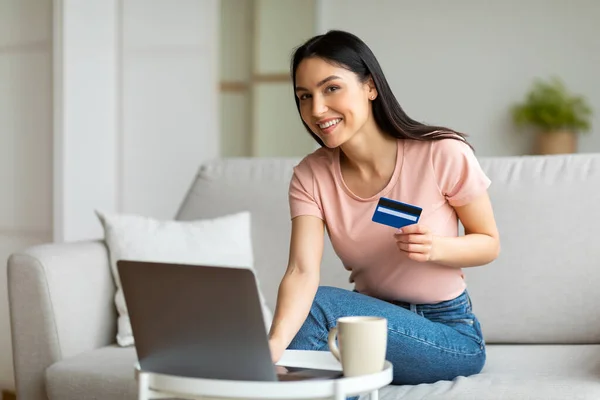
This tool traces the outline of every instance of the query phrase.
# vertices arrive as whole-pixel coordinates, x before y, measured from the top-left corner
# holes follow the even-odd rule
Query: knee
[[[329,286],[319,286],[317,291],[313,302],[312,307],[313,308],[317,307],[318,308],[326,306],[326,304],[334,302],[335,303],[340,297],[345,290],[340,288]]]
[[[311,306],[310,315],[313,320],[326,321],[330,324],[335,324],[335,319],[344,314],[348,310],[344,310],[344,305],[348,300],[349,290],[330,286],[319,286]]]
[[[295,349],[312,350],[322,348],[326,343],[323,338],[325,338],[330,327],[331,323],[329,316],[330,304],[332,304],[339,295],[342,289],[326,286],[320,286],[315,295],[311,308],[307,317],[287,349]]]
[[[316,350],[323,346],[322,340],[326,327],[326,323],[321,317],[318,312],[315,311],[314,303],[307,317],[304,321],[299,330],[289,345],[287,349],[302,350]]]
[[[313,300],[309,314],[304,324],[305,326],[310,328],[312,324],[321,327],[325,326],[326,324],[327,317],[331,308],[331,304],[335,304],[337,298],[338,300],[341,289],[328,286],[320,286],[317,291]]]

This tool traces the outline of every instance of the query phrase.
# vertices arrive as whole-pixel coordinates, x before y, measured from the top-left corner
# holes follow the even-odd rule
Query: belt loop
[[[417,313],[417,308],[416,304],[410,303],[410,311],[414,313]]]

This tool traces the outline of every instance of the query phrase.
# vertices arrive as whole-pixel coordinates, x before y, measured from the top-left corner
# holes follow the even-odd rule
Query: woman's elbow
[[[501,245],[499,236],[490,236],[491,238],[490,253],[489,251],[490,256],[489,263],[490,263],[495,260],[500,256],[501,249]]]

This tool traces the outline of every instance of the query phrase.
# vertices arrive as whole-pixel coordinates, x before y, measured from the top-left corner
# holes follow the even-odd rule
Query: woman
[[[367,45],[354,35],[340,31],[332,31],[309,40],[295,51],[291,65],[296,104],[305,127],[322,147],[306,157],[295,167],[289,191],[292,228],[288,268],[281,282],[269,342],[274,362],[278,360],[285,349],[328,350],[327,333],[336,323],[337,318],[350,315],[377,315],[388,319],[388,347],[386,358],[394,364],[394,384],[421,384],[479,373],[486,361],[485,345],[479,323],[473,311],[461,268],[490,264],[499,254],[499,236],[487,191],[490,181],[480,167],[464,135],[447,128],[425,125],[409,118],[398,104],[375,57]],[[373,212],[381,196],[422,207],[421,220],[399,230],[372,221]],[[319,275],[325,230],[355,286],[355,291],[319,286]],[[458,236],[458,218],[465,228],[465,235]]]

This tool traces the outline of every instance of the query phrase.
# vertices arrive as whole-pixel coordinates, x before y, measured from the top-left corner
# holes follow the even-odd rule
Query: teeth
[[[337,124],[341,121],[341,118],[337,118],[339,119],[332,120],[327,122],[323,124],[318,124],[318,126],[322,129],[324,129]]]

